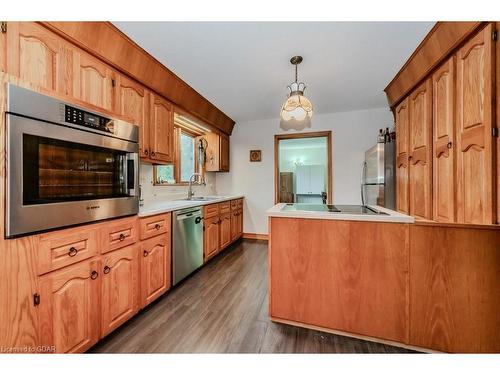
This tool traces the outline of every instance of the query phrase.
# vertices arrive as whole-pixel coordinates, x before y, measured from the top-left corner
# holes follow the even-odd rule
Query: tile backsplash
[[[142,163],[140,165],[140,172],[139,181],[142,191],[142,197],[145,202],[156,200],[173,200],[187,197],[188,186],[155,186],[153,183],[153,165]],[[193,190],[197,196],[208,195],[217,195],[216,188],[216,179],[215,172],[207,172],[205,178],[207,186],[193,185]]]

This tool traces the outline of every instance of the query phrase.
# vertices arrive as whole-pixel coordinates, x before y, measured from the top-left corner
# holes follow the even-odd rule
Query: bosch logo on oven
[[[94,205],[96,206],[87,206],[86,209],[88,210],[92,210],[100,208],[100,206],[98,205]]]

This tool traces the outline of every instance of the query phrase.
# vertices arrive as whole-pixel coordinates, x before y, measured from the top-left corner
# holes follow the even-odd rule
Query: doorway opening
[[[332,138],[331,131],[275,135],[275,203],[303,203],[332,204]]]

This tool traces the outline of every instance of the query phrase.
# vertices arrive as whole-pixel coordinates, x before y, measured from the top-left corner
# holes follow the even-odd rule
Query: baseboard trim
[[[302,323],[280,318],[270,316],[270,320],[274,322],[279,323],[320,331],[354,338],[383,344],[426,353],[446,353],[441,351],[405,344],[400,342],[367,336],[333,329]]]
[[[268,234],[249,233],[243,233],[242,238],[244,239],[263,240],[268,241]]]

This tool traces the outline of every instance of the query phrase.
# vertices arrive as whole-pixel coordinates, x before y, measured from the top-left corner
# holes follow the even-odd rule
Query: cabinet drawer
[[[231,209],[231,202],[229,201],[225,202],[223,202],[219,204],[220,213],[222,214],[225,213],[229,213]]]
[[[204,208],[204,217],[205,219],[208,218],[215,216],[217,216],[219,213],[219,205],[217,204],[212,204],[210,205],[206,205]]]
[[[89,227],[80,227],[40,235],[40,246],[38,254],[37,270],[39,275],[76,263],[82,260],[90,258],[98,254],[98,231],[96,226]]]
[[[153,237],[162,234],[166,233],[170,231],[171,217],[171,213],[165,214],[157,215],[140,219],[140,238],[141,240]]]
[[[238,207],[238,200],[232,200],[231,203],[231,209],[232,211],[237,209]]]
[[[138,232],[138,221],[136,217],[115,220],[105,225],[101,230],[101,253],[105,253],[114,250],[136,243],[139,237]]]

